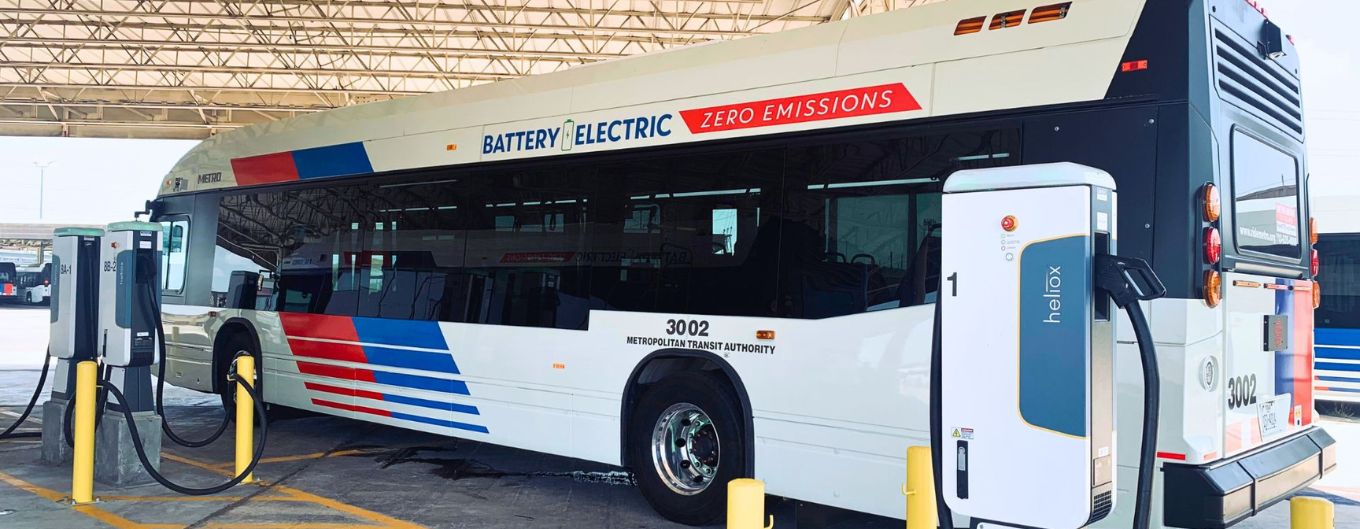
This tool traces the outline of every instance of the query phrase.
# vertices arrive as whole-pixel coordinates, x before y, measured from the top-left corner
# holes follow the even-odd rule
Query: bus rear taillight
[[[1207,264],[1211,265],[1215,265],[1220,261],[1222,254],[1222,241],[1218,228],[1210,227],[1204,229],[1204,257]]]
[[[1215,270],[1210,270],[1205,272],[1204,292],[1204,300],[1209,308],[1215,308],[1220,304],[1222,296],[1222,278],[1220,273]]]
[[[1318,250],[1314,249],[1311,252],[1311,263],[1310,268],[1312,276],[1315,277],[1319,274],[1320,270],[1320,258]]]
[[[1313,287],[1312,293],[1313,305],[1314,310],[1316,310],[1320,307],[1322,299],[1322,293],[1320,283],[1314,280],[1312,287]]]
[[[1316,218],[1309,218],[1309,232],[1310,244],[1315,245],[1318,243],[1319,237],[1319,229],[1318,224]]]

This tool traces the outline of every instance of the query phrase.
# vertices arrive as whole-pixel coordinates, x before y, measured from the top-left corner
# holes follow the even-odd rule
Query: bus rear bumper
[[[1283,500],[1319,479],[1335,467],[1335,441],[1325,430],[1315,427],[1298,435],[1232,458],[1205,465],[1164,464],[1164,525],[1172,527],[1217,529],[1229,527]]]

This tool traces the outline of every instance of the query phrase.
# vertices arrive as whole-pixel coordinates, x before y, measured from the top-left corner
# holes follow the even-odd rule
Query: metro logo
[[[706,133],[880,114],[920,110],[923,108],[902,83],[889,84],[727,105],[680,111],[681,116],[692,134]]]

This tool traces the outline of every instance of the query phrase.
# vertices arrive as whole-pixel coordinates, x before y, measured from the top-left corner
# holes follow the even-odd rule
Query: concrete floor
[[[289,528],[293,529],[536,528],[679,528],[654,514],[632,485],[627,475],[605,465],[441,437],[333,417],[303,415],[271,421],[266,458],[256,473],[263,484],[238,487],[210,497],[181,497],[155,484],[117,489],[96,483],[97,504],[73,508],[57,502],[69,493],[70,466],[40,466],[36,439],[0,441],[0,528],[233,529]],[[1360,529],[1360,450],[1360,420],[1328,419],[1326,426],[1341,443],[1342,469],[1304,493],[1329,497],[1337,506],[1337,528]],[[46,343],[45,328],[46,311],[0,307],[0,332],[10,330],[0,342],[0,366],[38,367]],[[229,438],[199,450],[168,446],[161,468],[167,476],[190,486],[206,487],[230,477],[232,449]],[[801,506],[794,515],[792,502],[770,499],[780,529],[807,528],[847,529],[900,528],[903,522],[816,506]],[[220,420],[215,397],[167,387],[168,414],[176,430],[187,437],[201,437]],[[8,426],[27,401],[38,376],[37,370],[0,368],[0,425]],[[1237,527],[1249,529],[1288,528],[1288,507],[1282,504]]]

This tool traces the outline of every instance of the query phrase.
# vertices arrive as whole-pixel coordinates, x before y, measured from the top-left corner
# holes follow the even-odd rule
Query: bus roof
[[[695,46],[577,67],[569,70],[414,97],[342,108],[237,130],[205,140],[184,156],[162,182],[161,195],[225,188],[483,162],[625,149],[1103,99],[1109,87],[1146,0],[1074,0],[1061,17],[1033,17],[1034,8],[1053,7],[1047,0],[954,0],[786,32]],[[971,21],[980,30],[955,35]]]

